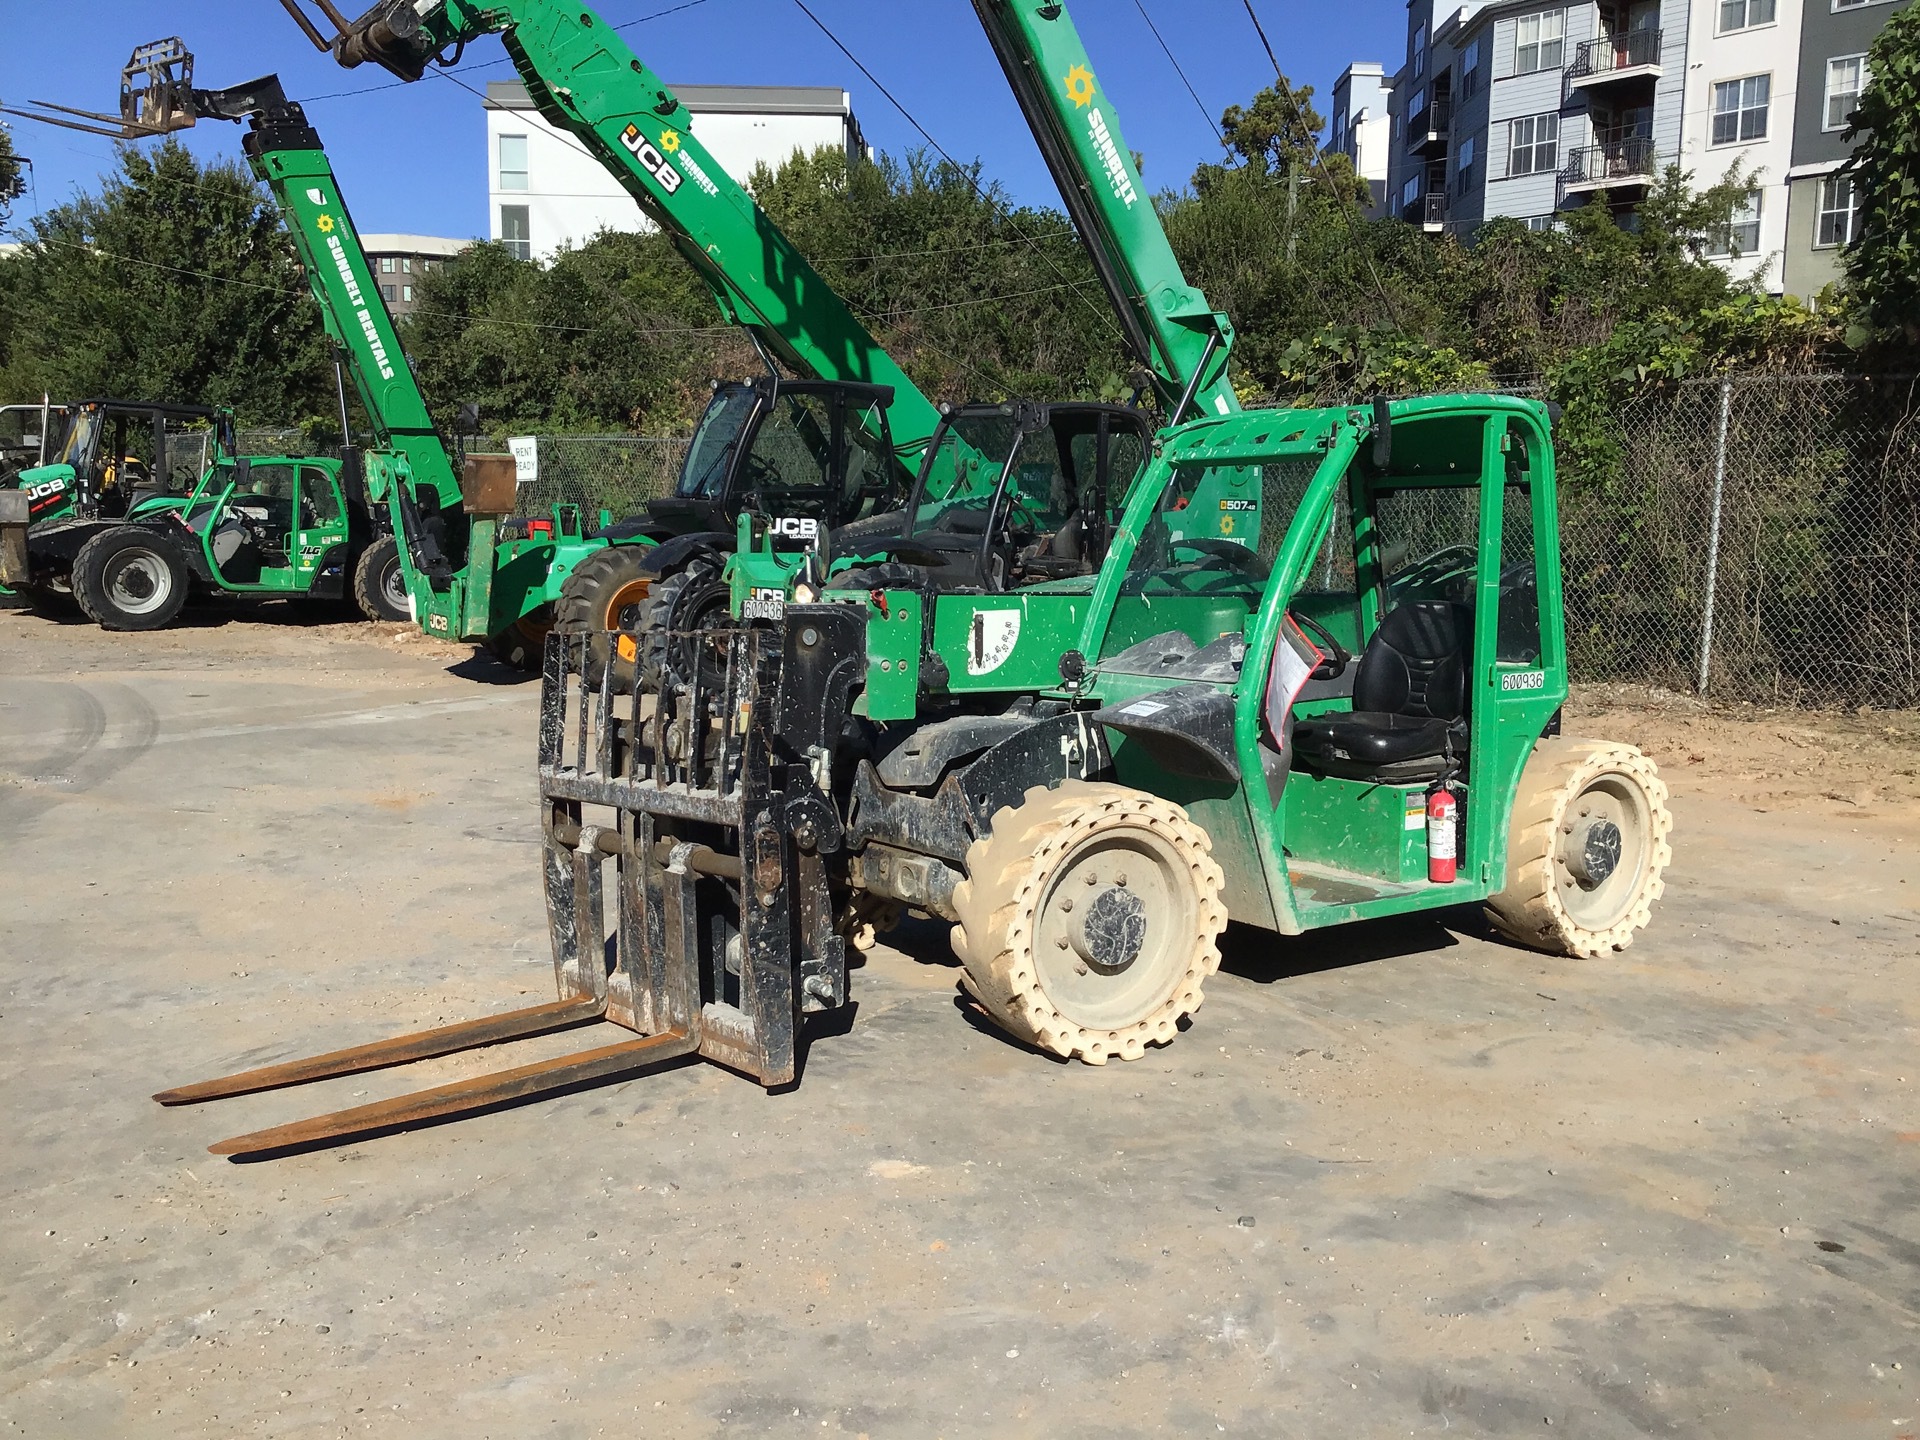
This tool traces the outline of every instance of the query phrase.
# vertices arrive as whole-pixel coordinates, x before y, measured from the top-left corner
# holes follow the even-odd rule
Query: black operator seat
[[[1467,750],[1468,663],[1472,644],[1472,610],[1454,602],[1425,600],[1403,603],[1384,618],[1359,660],[1354,684],[1353,712],[1297,719],[1292,733],[1295,763],[1328,775],[1390,783],[1433,781],[1456,769]]]

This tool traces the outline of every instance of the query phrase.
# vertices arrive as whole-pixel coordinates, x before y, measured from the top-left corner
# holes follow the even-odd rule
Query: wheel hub
[[[1110,886],[1098,891],[1084,907],[1069,930],[1069,939],[1075,951],[1090,965],[1107,974],[1117,974],[1133,964],[1144,948],[1147,928],[1146,906],[1137,894],[1118,886]]]
[[[382,578],[382,590],[389,605],[399,610],[406,610],[410,602],[402,567],[397,561],[388,568]]]
[[[153,556],[135,553],[121,558],[108,577],[106,586],[108,594],[115,606],[128,614],[146,614],[163,604],[170,593],[170,579],[160,561]]]
[[[1618,866],[1623,852],[1623,837],[1619,826],[1611,820],[1596,817],[1570,837],[1566,850],[1566,862],[1569,873],[1586,888],[1591,889],[1604,884]]]

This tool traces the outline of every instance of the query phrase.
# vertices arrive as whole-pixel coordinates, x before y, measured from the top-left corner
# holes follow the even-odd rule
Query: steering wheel
[[[1264,583],[1270,575],[1270,564],[1252,548],[1230,541],[1202,537],[1178,539],[1171,541],[1170,548],[1175,549],[1185,548],[1206,555],[1225,560],[1231,565],[1246,572],[1250,578]]]
[[[1311,673],[1310,679],[1333,679],[1343,673],[1352,656],[1320,622],[1294,611],[1288,611],[1290,618],[1322,644],[1327,654]]]
[[[1471,569],[1477,561],[1478,552],[1475,546],[1464,544],[1451,544],[1433,552],[1392,578],[1390,586],[1394,592],[1400,593],[1432,586],[1462,567]]]

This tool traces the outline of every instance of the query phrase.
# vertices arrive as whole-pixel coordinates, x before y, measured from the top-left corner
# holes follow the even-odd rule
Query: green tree
[[[14,149],[9,127],[0,122],[0,223],[8,219],[11,203],[23,193],[23,174],[20,160]]]
[[[203,166],[171,139],[148,150],[123,145],[117,172],[105,178],[101,192],[50,210],[32,222],[23,250],[7,262],[7,325],[10,347],[0,377],[4,393],[111,394],[156,401],[231,404],[244,421],[290,424],[332,410],[331,366],[322,327],[289,240],[269,199],[240,165],[224,160]]]
[[[1909,347],[1920,345],[1920,11],[1909,7],[1890,17],[1870,47],[1868,66],[1872,79],[1860,96],[1844,140],[1855,143],[1854,156],[1848,168],[1857,196],[1860,229],[1857,238],[1842,254],[1859,318],[1848,339],[1857,345],[1894,341]]]

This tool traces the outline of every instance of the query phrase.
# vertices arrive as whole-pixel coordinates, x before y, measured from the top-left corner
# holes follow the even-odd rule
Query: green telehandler
[[[964,989],[987,1018],[1035,1048],[1095,1064],[1138,1057],[1193,1022],[1228,918],[1280,934],[1478,902],[1501,933],[1543,951],[1598,959],[1624,948],[1649,921],[1671,853],[1665,785],[1633,746],[1559,734],[1567,686],[1552,448],[1544,405],[1470,394],[1321,409],[1238,411],[1216,361],[1232,336],[1201,305],[1107,267],[1117,310],[1180,309],[1184,383],[1094,567],[1050,574],[994,519],[1021,497],[1007,467],[989,496],[949,496],[922,479],[892,555],[777,611],[666,631],[658,673],[621,678],[593,667],[581,637],[549,641],[539,749],[546,883],[559,998],[551,1004],[163,1092],[168,1105],[251,1092],[601,1021],[619,1038],[601,1048],[221,1142],[216,1153],[258,1155],[426,1122],[696,1053],[776,1087],[795,1080],[803,1017],[847,1004],[849,945],[881,907],[903,907],[950,921]],[[1015,60],[1066,96],[1047,103],[1099,145],[1091,67],[1060,63],[1064,6],[998,6]],[[1105,214],[1115,260],[1153,258],[1157,226],[1125,232]],[[1082,189],[1131,214],[1123,158]],[[955,592],[933,573],[956,566],[996,580]],[[1049,150],[1063,178],[1085,173],[1085,150]]]
[[[1093,581],[1048,581],[977,604],[956,634],[915,590],[881,590],[788,605],[778,620],[717,625],[671,637],[686,661],[627,688],[583,681],[584,641],[557,635],[548,644],[539,747],[546,885],[560,999],[545,1005],[162,1092],[169,1105],[288,1085],[599,1021],[626,1035],[596,1049],[220,1142],[216,1154],[263,1155],[430,1121],[696,1053],[776,1087],[794,1081],[801,1018],[848,1002],[845,907],[858,896],[949,920],[966,991],[993,1022],[1039,1049],[1100,1065],[1173,1040],[1199,1007],[1227,920],[1282,934],[1479,902],[1499,931],[1537,950],[1598,959],[1625,948],[1648,922],[1671,854],[1666,790],[1651,761],[1630,745],[1558,733],[1567,687],[1552,451],[1545,407],[1510,397],[1473,395],[1216,416],[1163,432]],[[1195,507],[1227,472],[1252,472],[1263,495],[1258,512]]]

